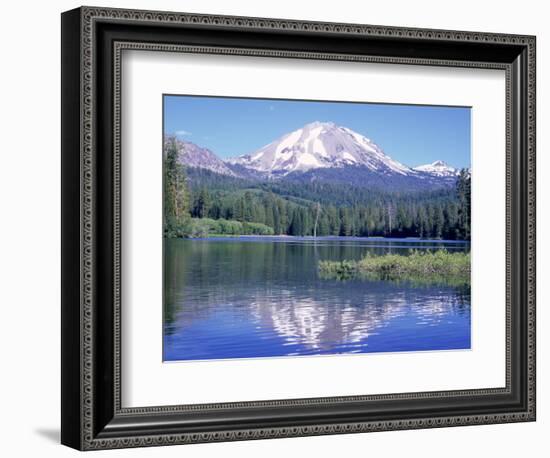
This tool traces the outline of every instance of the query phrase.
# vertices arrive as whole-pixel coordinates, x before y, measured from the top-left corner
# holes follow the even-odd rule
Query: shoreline
[[[391,242],[436,243],[464,245],[472,244],[470,240],[429,239],[410,237],[401,238],[397,237],[384,237],[376,236],[372,237],[350,236],[304,236],[282,235],[260,235],[244,234],[240,235],[222,234],[210,234],[205,237],[164,237],[165,239],[188,240],[230,239],[245,239],[276,240],[306,240],[310,241],[335,240],[380,241]]]

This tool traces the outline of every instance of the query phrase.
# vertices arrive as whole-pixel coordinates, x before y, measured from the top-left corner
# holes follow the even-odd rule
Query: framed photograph
[[[535,421],[535,37],[527,36],[83,7],[62,14],[62,444],[84,450],[498,423]]]

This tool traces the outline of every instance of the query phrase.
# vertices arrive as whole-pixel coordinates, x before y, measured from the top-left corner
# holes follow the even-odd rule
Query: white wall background
[[[0,453],[5,456],[69,456],[77,453],[59,445],[60,321],[60,12],[79,6],[76,1],[62,0],[55,2],[10,2],[2,6],[0,94],[0,209],[2,217],[0,224],[0,374]],[[534,0],[512,1],[507,0],[446,2],[424,0],[381,2],[298,0],[281,0],[266,2],[239,0],[131,0],[99,1],[94,4],[104,6],[346,22],[527,34],[538,35],[538,235],[538,421],[534,423],[289,439],[103,452],[110,456],[175,456],[184,453],[190,457],[238,456],[243,457],[299,456],[303,454],[320,456],[371,455],[421,457],[461,457],[488,454],[501,457],[525,456],[543,456],[542,450],[550,425],[550,397],[544,388],[549,382],[550,333],[544,331],[550,324],[550,316],[546,306],[550,298],[550,288],[546,279],[550,273],[550,248],[544,229],[550,226],[548,207],[550,180],[543,174],[550,168],[548,131],[543,128],[550,122],[550,96],[546,82],[550,79],[550,36],[544,2]]]

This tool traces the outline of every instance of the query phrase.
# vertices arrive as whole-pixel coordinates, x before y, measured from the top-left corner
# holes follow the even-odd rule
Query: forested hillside
[[[470,239],[470,173],[463,169],[457,179],[455,187],[426,191],[393,192],[337,183],[316,181],[301,183],[290,180],[260,180],[240,178],[221,174],[202,168],[185,168],[178,160],[177,147],[167,145],[165,153],[164,208],[164,231],[166,237],[201,237],[215,234],[220,235],[252,234],[265,235],[320,236],[364,236],[440,238],[466,240]]]

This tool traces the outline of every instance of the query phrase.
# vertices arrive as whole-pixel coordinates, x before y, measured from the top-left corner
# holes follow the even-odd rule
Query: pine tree
[[[295,236],[299,236],[303,235],[303,222],[302,213],[300,209],[299,208],[295,208],[292,215],[292,218],[289,230],[290,234],[291,235]]]
[[[349,208],[343,208],[340,213],[341,217],[341,235],[346,236],[352,236],[353,234],[353,223],[351,217],[351,213]]]
[[[428,229],[427,214],[424,206],[422,205],[418,207],[417,216],[417,222],[416,224],[418,228],[418,236],[422,238],[427,237],[429,232]]]
[[[332,235],[336,235],[336,236],[340,234],[340,220],[337,209],[332,205],[329,205],[328,210],[327,208],[327,213],[329,224],[329,234]]]
[[[469,171],[465,169],[462,169],[457,180],[456,191],[458,202],[458,229],[459,237],[463,239],[469,240],[471,236],[471,231],[470,227],[471,223],[471,176]]]
[[[312,226],[309,209],[301,207],[300,209],[302,225],[302,229],[301,234],[302,236],[311,235],[312,231]]]
[[[242,214],[243,221],[250,222],[254,221],[253,216],[253,199],[252,194],[250,191],[246,191],[244,195],[243,204],[243,216]]]
[[[433,216],[434,214],[433,221],[434,226],[433,230],[433,234],[435,238],[442,238],[443,233],[444,217],[443,211],[441,206],[440,205],[436,205],[434,209]]]
[[[279,209],[275,201],[272,202],[271,210],[273,217],[273,225],[274,233],[276,234],[280,234],[281,232],[281,222],[280,218]]]
[[[280,230],[279,234],[288,233],[288,225],[289,227],[288,214],[287,207],[284,200],[280,199],[277,199],[277,204],[279,216],[280,226]]]
[[[199,218],[208,218],[211,202],[210,196],[205,186],[200,191],[197,200],[197,205],[196,203],[197,208],[196,213]]]
[[[176,236],[183,235],[183,227],[189,218],[190,202],[190,197],[184,167],[179,163],[178,156],[178,150],[176,138],[168,139],[168,144],[166,148],[164,162],[164,230],[166,235],[171,236]]]

